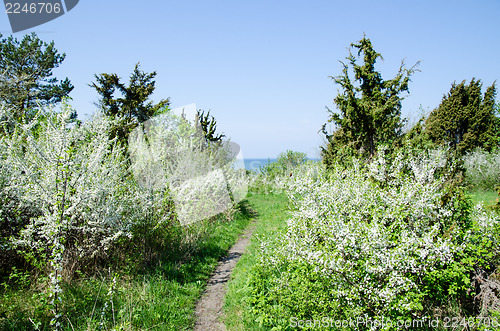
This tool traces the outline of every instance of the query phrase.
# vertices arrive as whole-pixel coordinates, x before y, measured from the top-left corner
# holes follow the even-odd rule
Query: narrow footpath
[[[208,282],[206,290],[197,304],[195,313],[197,320],[194,330],[199,331],[226,330],[226,329],[221,319],[223,315],[223,308],[224,299],[227,289],[227,283],[230,278],[231,273],[240,257],[245,251],[250,242],[251,237],[255,228],[255,220],[249,227],[240,237],[236,243],[229,251],[227,256],[220,261],[214,273]]]

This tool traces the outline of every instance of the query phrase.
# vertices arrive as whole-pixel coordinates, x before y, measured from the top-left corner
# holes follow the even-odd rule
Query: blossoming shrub
[[[280,154],[275,162],[268,163],[261,167],[258,173],[253,173],[250,179],[250,189],[255,192],[274,193],[281,191],[281,182],[285,179],[293,175],[294,170],[300,165],[307,162],[307,155],[304,153],[291,151],[289,150]]]
[[[468,310],[473,299],[471,281],[474,270],[487,270],[491,273],[498,262],[499,251],[495,246],[498,237],[497,222],[493,216],[475,207],[455,188],[446,186],[445,176],[437,174],[440,167],[449,167],[445,151],[435,151],[413,156],[401,154],[392,162],[385,158],[382,150],[366,170],[358,163],[347,169],[334,165],[329,173],[318,163],[297,169],[285,185],[293,206],[293,216],[288,222],[287,231],[282,237],[263,244],[260,263],[253,268],[251,283],[253,291],[250,300],[261,324],[289,326],[290,318],[322,320],[323,316],[340,320],[367,316],[374,319],[388,318],[392,320],[422,317],[431,314],[433,308],[445,305],[451,300],[460,300]]]
[[[197,208],[203,211],[219,203],[205,198],[201,193],[214,192],[213,187],[224,190],[226,200],[224,206],[232,208],[246,193],[246,177],[232,165],[234,157],[227,146],[200,148],[201,138],[193,136],[194,129],[187,122],[171,116],[162,116],[163,125],[150,126],[151,130],[162,131],[143,140],[143,148],[125,150],[109,138],[109,131],[114,125],[112,120],[99,113],[83,124],[72,123],[71,115],[73,111],[68,104],[63,104],[63,109],[59,114],[51,110],[40,114],[27,125],[10,126],[11,134],[1,135],[0,156],[0,249],[4,258],[7,252],[18,251],[39,268],[55,254],[65,268],[73,269],[102,257],[107,257],[112,250],[116,253],[138,251],[145,260],[152,260],[173,245],[178,247],[181,236],[179,214],[189,218],[195,201],[203,207]],[[173,197],[180,189],[186,204],[175,206]],[[180,187],[180,183],[194,177],[198,182]],[[214,187],[213,176],[205,176],[214,170],[218,170]],[[0,114],[3,128],[9,119]],[[1,264],[7,268],[9,259],[2,259]]]
[[[124,217],[136,211],[136,207],[129,205],[131,200],[127,197],[125,175],[126,164],[121,149],[108,140],[107,133],[109,121],[98,115],[83,125],[70,126],[72,109],[65,105],[62,112],[41,114],[28,125],[19,126],[12,135],[4,137],[2,144],[6,151],[1,161],[10,168],[10,173],[2,192],[10,195],[18,206],[29,206],[29,217],[20,217],[22,230],[11,237],[11,244],[27,258],[35,262],[51,261],[57,257],[58,263],[84,261],[99,255],[107,250],[121,237],[131,237],[131,219]]]
[[[73,122],[71,106],[63,103],[61,112],[50,110],[39,113],[29,124],[11,123],[0,107],[0,282],[6,289],[15,283],[23,287],[30,283],[37,287],[37,297],[33,296],[33,304],[40,308],[35,314],[44,327],[59,329],[67,322],[64,317],[72,307],[72,291],[63,291],[65,281],[73,281],[75,276],[95,276],[103,269],[120,270],[120,274],[133,276],[151,266],[164,265],[166,270],[176,270],[200,250],[204,241],[220,224],[219,220],[232,221],[236,203],[245,196],[247,184],[244,172],[234,166],[234,155],[229,146],[200,146],[200,140],[191,135],[192,131],[187,124],[165,132],[167,136],[149,136],[150,140],[143,139],[143,149],[127,149],[109,138],[109,132],[120,119],[111,119],[99,113],[84,123]],[[201,222],[189,213],[194,211],[195,216],[218,205],[223,205],[219,210],[202,216],[208,218]],[[176,195],[184,198],[179,207],[179,199],[175,200]],[[216,217],[226,207],[224,217]],[[14,296],[20,288],[11,288]],[[222,202],[214,197],[228,197]],[[188,220],[183,223],[179,215]],[[178,142],[173,144],[165,139]]]
[[[151,119],[137,127],[132,133],[129,140],[129,152],[131,156],[131,169],[136,180],[140,186],[149,191],[167,188],[174,201],[177,218],[182,225],[188,224],[204,220],[231,209],[246,195],[247,186],[244,169],[238,169],[236,159],[239,146],[231,142],[209,143],[203,133],[199,131],[187,120],[168,111]]]
[[[40,211],[28,202],[19,198],[20,189],[9,186],[13,175],[11,165],[7,162],[8,150],[5,140],[6,138],[3,134],[0,138],[0,277],[8,276],[12,267],[18,266],[22,264],[23,258],[17,254],[9,238],[18,236],[20,231],[28,222],[31,217],[40,217]]]
[[[496,184],[497,185],[500,179],[500,150],[489,152],[479,149],[478,149],[464,156],[464,163],[466,179],[469,184],[479,189],[485,189],[492,190]]]

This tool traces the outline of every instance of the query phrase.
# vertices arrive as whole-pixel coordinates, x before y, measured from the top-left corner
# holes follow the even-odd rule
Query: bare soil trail
[[[208,282],[206,290],[197,304],[195,312],[197,319],[194,330],[198,331],[227,330],[221,320],[223,313],[223,308],[224,299],[227,289],[227,283],[230,278],[231,273],[240,257],[245,251],[250,242],[251,237],[255,228],[255,219],[240,237],[234,246],[228,251],[228,255],[219,261],[218,265],[214,273]]]

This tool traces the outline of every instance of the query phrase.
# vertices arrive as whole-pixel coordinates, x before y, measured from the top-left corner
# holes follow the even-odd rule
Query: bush
[[[465,170],[465,175],[467,183],[478,189],[490,190],[494,189],[495,185],[497,184],[500,177],[500,149],[491,152],[487,152],[481,149],[476,149],[475,151],[466,154],[463,158]]]
[[[198,245],[218,226],[214,220],[232,221],[236,204],[246,195],[247,181],[243,171],[234,167],[234,156],[229,144],[199,144],[200,139],[192,135],[194,128],[188,123],[177,118],[162,118],[173,122],[171,127],[158,123],[148,123],[150,131],[142,125],[137,131],[148,133],[147,138],[137,133],[127,151],[116,138],[109,140],[109,132],[121,119],[110,119],[99,112],[85,123],[74,123],[70,106],[64,102],[61,112],[50,110],[39,112],[29,124],[10,123],[8,117],[0,112],[0,125],[13,129],[0,136],[0,283],[7,289],[14,281],[24,288],[30,283],[37,287],[34,305],[42,310],[34,315],[40,315],[44,323],[51,318],[51,326],[56,329],[61,328],[62,315],[71,304],[61,300],[70,297],[63,290],[65,282],[84,275],[94,277],[104,269],[119,269],[129,276],[156,264],[171,263],[167,268],[178,269],[193,253],[201,249]],[[213,193],[209,198],[224,198],[224,205],[214,211],[214,206],[220,207],[220,200],[207,198],[207,193]]]
[[[235,144],[228,142],[214,142],[207,145],[205,136],[194,127],[186,120],[169,112],[166,112],[149,120],[141,125],[131,133],[129,141],[129,150],[132,162],[131,169],[139,185],[146,191],[154,191],[168,188],[168,192],[174,201],[178,220],[183,225],[212,217],[234,207],[234,204],[242,200],[246,194],[247,184],[245,171],[236,167],[234,154]]]
[[[439,106],[430,113],[425,123],[425,135],[433,142],[439,145],[445,145],[450,147],[454,151],[456,156],[463,156],[466,152],[474,150],[476,148],[483,148],[489,151],[498,147],[498,134],[495,99],[496,93],[496,88],[495,83],[488,87],[483,96],[482,89],[482,82],[473,78],[468,85],[465,80],[459,84],[453,83],[451,89],[443,98]]]
[[[255,313],[263,325],[288,327],[292,316],[301,319],[320,320],[325,317],[341,320],[356,319],[360,317],[375,319],[385,318],[394,321],[411,318],[423,318],[433,314],[433,309],[445,306],[450,300],[461,303],[458,314],[470,314],[474,313],[473,296],[473,272],[485,269],[489,275],[499,262],[500,251],[494,246],[498,241],[497,221],[478,207],[472,208],[471,201],[455,187],[445,186],[447,177],[438,173],[441,167],[451,167],[444,152],[407,156],[400,155],[392,162],[387,162],[379,150],[377,159],[365,171],[358,162],[348,169],[334,165],[329,173],[317,164],[300,168],[298,176],[293,176],[284,184],[293,204],[293,217],[289,220],[286,235],[280,240],[263,244],[260,261],[254,268],[251,283],[253,294],[251,299]]]
[[[275,162],[269,162],[260,168],[258,173],[253,174],[250,181],[250,189],[255,192],[261,192],[270,193],[279,191],[279,182],[293,175],[293,171],[300,165],[307,161],[307,155],[304,153],[288,150],[285,152],[280,154]]]
[[[136,206],[132,206],[125,175],[126,163],[121,149],[107,138],[109,123],[105,118],[98,115],[83,125],[71,125],[73,110],[66,104],[61,113],[48,112],[39,114],[30,124],[19,126],[12,135],[3,137],[2,145],[6,151],[2,160],[3,166],[10,169],[10,175],[5,179],[2,194],[10,195],[11,201],[18,201],[17,206],[10,207],[4,204],[2,209],[7,217],[17,209],[17,221],[12,218],[3,218],[3,222],[19,224],[20,231],[12,233],[11,246],[22,252],[25,257],[36,265],[43,268],[46,262],[58,259],[60,267],[77,266],[103,254],[121,237],[131,237],[131,218],[126,218],[137,210]],[[24,208],[27,214],[19,215],[19,208]]]

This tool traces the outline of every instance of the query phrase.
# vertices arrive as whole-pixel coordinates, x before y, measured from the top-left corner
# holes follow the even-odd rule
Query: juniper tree
[[[132,74],[131,74],[128,86],[121,82],[117,74],[111,74],[103,73],[95,76],[96,81],[89,85],[94,88],[100,96],[99,104],[104,114],[120,120],[119,125],[112,129],[111,137],[118,137],[120,141],[125,142],[128,138],[129,133],[140,123],[144,122],[167,107],[169,104],[169,99],[163,100],[156,104],[147,100],[155,90],[155,83],[154,79],[156,72],[150,73],[146,73],[140,70],[139,63],[137,63]],[[115,97],[115,92],[121,93],[122,97]]]
[[[459,84],[453,84],[448,94],[444,96],[440,104],[437,109],[433,110],[426,121],[426,132],[429,137],[434,143],[447,145],[459,155],[479,147],[490,150],[499,144],[499,140],[497,123],[498,119],[495,115],[496,108],[495,101],[496,91],[495,82],[485,90],[484,98],[481,91],[482,87],[481,81],[473,78],[468,85],[464,80]]]
[[[408,92],[408,85],[410,81],[410,76],[415,72],[415,66],[407,70],[402,62],[397,74],[393,79],[384,80],[379,72],[375,70],[375,64],[378,58],[382,58],[381,54],[375,51],[370,40],[365,36],[358,42],[350,45],[357,50],[357,57],[350,50],[347,58],[347,63],[341,61],[343,68],[342,75],[331,77],[335,83],[340,85],[341,89],[334,101],[339,113],[327,108],[330,115],[328,122],[334,123],[336,128],[332,135],[328,133],[324,124],[322,130],[327,139],[327,146],[322,148],[323,161],[330,166],[334,161],[347,155],[365,156],[372,157],[380,143],[392,143],[401,137],[404,121],[401,117],[401,102],[403,98],[400,93]],[[349,68],[354,72],[354,80],[349,76]],[[362,56],[363,63],[359,64],[358,59]]]
[[[225,135],[223,134],[216,134],[216,129],[217,125],[216,121],[214,117],[210,115],[210,110],[205,115],[205,111],[197,110],[196,118],[195,120],[197,127],[200,131],[204,137],[207,144],[214,143],[220,143]]]

